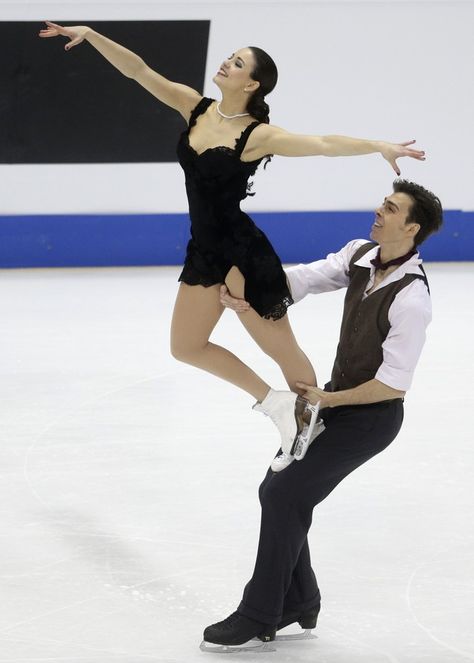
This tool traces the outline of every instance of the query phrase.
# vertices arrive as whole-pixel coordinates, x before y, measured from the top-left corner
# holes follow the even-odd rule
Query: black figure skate
[[[316,627],[318,615],[320,610],[319,606],[315,608],[299,614],[283,615],[282,620],[277,626],[278,631],[294,623],[298,623],[303,630],[303,633],[289,634],[281,634],[276,636],[276,641],[286,641],[301,640],[316,639],[317,637],[310,632]]]
[[[199,648],[204,652],[219,653],[234,653],[244,651],[261,652],[276,651],[269,643],[275,639],[276,626],[262,623],[248,618],[234,611],[227,619],[207,627],[204,631],[204,639]]]

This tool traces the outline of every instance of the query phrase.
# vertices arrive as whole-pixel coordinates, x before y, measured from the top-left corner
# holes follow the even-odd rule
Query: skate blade
[[[303,633],[276,635],[275,641],[281,641],[308,640],[317,639],[317,636],[312,634],[312,629],[307,629],[302,632]]]
[[[304,429],[302,433],[298,437],[293,446],[292,453],[296,460],[302,460],[306,454],[307,450],[309,447],[311,439],[317,420],[319,412],[319,403],[313,405],[308,403],[305,409],[311,411],[311,416],[309,424]]]
[[[257,639],[252,639],[246,643],[239,645],[220,645],[212,643],[209,643],[203,640],[200,646],[200,650],[207,653],[243,653],[248,652],[257,653],[274,652],[277,650],[268,642],[263,642]]]
[[[296,425],[296,432],[289,452],[287,451],[290,455],[294,455],[295,450],[300,440],[306,425],[304,419],[304,413],[308,407],[312,407],[307,400],[301,396],[297,396],[295,403],[294,414],[295,421]],[[286,451],[285,448],[282,449]]]

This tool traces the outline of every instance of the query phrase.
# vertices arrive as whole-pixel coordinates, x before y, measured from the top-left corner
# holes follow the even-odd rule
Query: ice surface
[[[64,663],[187,663],[223,657],[199,652],[203,627],[232,613],[253,570],[259,522],[257,487],[278,445],[270,420],[251,411],[252,398],[214,377],[174,361],[168,351],[168,330],[177,283],[178,268],[107,269],[3,271],[1,276],[0,491],[0,662],[5,663],[52,661]],[[474,410],[473,385],[474,264],[433,264],[427,266],[433,296],[434,318],[412,389],[407,397],[405,427],[391,447],[351,475],[316,510],[310,537],[313,560],[324,599],[315,641],[279,643],[277,653],[240,655],[246,660],[333,663],[458,663],[474,660],[473,435],[470,419]],[[321,382],[329,376],[341,318],[342,292],[308,298],[292,308],[291,319],[297,337],[315,365]],[[225,313],[213,338],[233,350],[277,388],[285,387],[280,373],[247,336],[232,312]]]

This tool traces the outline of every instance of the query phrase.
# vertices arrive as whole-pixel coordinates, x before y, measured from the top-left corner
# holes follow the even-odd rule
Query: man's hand
[[[296,383],[297,387],[305,391],[303,396],[313,404],[320,403],[320,408],[328,407],[349,406],[369,404],[401,398],[405,397],[405,392],[393,388],[374,378],[355,387],[343,390],[332,392],[326,392],[316,387],[300,382]]]
[[[244,300],[232,297],[229,292],[226,286],[222,285],[220,289],[220,301],[222,305],[233,310],[238,313],[244,313],[250,310],[251,308],[250,304]]]
[[[332,398],[330,398],[334,395],[330,392],[326,392],[316,387],[308,385],[304,383],[300,382],[296,382],[296,386],[300,389],[304,389],[305,391],[303,397],[307,399],[311,404],[316,405],[319,401],[320,409],[333,406]]]

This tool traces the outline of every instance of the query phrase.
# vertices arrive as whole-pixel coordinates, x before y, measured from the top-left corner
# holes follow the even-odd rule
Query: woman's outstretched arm
[[[188,121],[190,113],[202,97],[197,91],[188,86],[170,81],[150,68],[138,55],[106,37],[87,26],[78,26],[64,27],[54,23],[46,21],[48,27],[40,31],[39,36],[43,38],[62,36],[68,37],[70,41],[65,45],[65,50],[69,50],[83,41],[87,41],[124,75],[136,81],[162,102],[178,111]]]
[[[313,136],[294,134],[274,126],[261,124],[252,134],[247,144],[248,150],[248,156],[256,159],[271,154],[294,157],[303,156],[354,156],[375,153],[379,153],[391,164],[397,175],[401,174],[395,159],[406,156],[420,160],[425,160],[425,152],[410,148],[414,140],[397,144],[383,141],[374,141],[334,135],[322,136]]]

